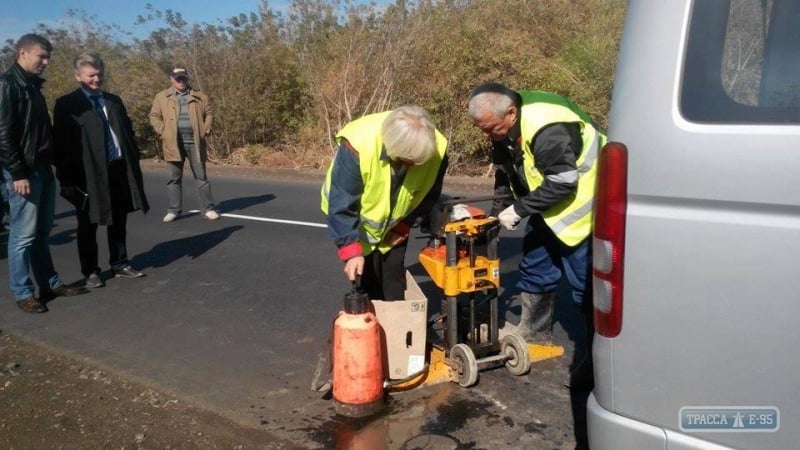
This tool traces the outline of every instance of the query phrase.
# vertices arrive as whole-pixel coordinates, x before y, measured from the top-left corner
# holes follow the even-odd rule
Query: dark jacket
[[[27,75],[16,63],[0,76],[0,161],[11,173],[13,180],[28,179],[36,162],[51,163],[53,149],[49,146],[52,141],[50,119],[48,115],[45,100],[41,93],[41,87],[45,80],[35,75]]]
[[[94,224],[108,225],[111,221],[111,202],[124,200],[110,198],[105,145],[104,126],[92,103],[80,89],[57,99],[54,110],[55,162],[57,176],[62,187],[75,186],[84,190],[88,195],[89,216]],[[149,209],[143,186],[142,174],[139,163],[139,151],[130,119],[121,98],[113,94],[102,91],[110,125],[118,139],[126,169],[131,195],[129,211],[141,210],[146,213]]]
[[[496,216],[506,207],[514,204],[515,210],[520,216],[525,217],[545,211],[564,199],[574,194],[577,189],[577,181],[563,181],[558,175],[566,172],[577,171],[576,161],[580,155],[583,146],[580,127],[574,123],[555,122],[545,126],[534,136],[521,136],[521,117],[518,117],[505,140],[492,142],[492,162],[495,168],[495,176],[494,193],[497,199],[493,201],[491,215]],[[523,146],[529,139],[535,167],[544,177],[544,182],[534,190],[530,190],[525,174]],[[520,93],[514,92],[517,111],[522,114],[523,101]]]

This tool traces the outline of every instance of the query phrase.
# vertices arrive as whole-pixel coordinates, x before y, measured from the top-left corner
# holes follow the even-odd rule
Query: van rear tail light
[[[628,150],[622,143],[608,142],[601,151],[598,163],[597,185],[595,195],[593,250],[593,296],[595,331],[602,336],[612,338],[620,333],[622,325],[623,275],[626,209],[627,205],[627,170]]]

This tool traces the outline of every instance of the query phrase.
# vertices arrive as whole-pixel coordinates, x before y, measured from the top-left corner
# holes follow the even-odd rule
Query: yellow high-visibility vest
[[[588,237],[592,230],[593,207],[598,151],[606,141],[606,136],[595,127],[588,115],[569,100],[556,94],[536,91],[518,91],[522,98],[522,106],[520,114],[524,171],[530,192],[534,190],[544,182],[543,175],[536,169],[532,152],[533,140],[544,127],[554,123],[575,123],[580,127],[583,144],[582,151],[576,162],[578,173],[578,188],[574,194],[542,212],[544,220],[558,238],[568,246],[576,245]]]
[[[390,211],[391,169],[390,162],[380,158],[383,145],[381,133],[381,126],[391,111],[364,116],[344,126],[335,138],[338,145],[345,139],[358,152],[360,169],[364,187],[360,202],[360,241],[365,255],[376,249],[385,254],[391,247],[387,245],[380,245],[383,238],[395,225],[418,206],[435,183],[447,146],[447,139],[436,129],[436,155],[423,165],[409,167],[397,196],[394,210]],[[330,165],[321,192],[321,208],[323,213],[328,214],[328,200],[333,164]]]

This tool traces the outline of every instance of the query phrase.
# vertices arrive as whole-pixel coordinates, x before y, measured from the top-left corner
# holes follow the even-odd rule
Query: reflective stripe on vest
[[[524,171],[531,192],[541,185],[544,179],[541,173],[537,170],[531,149],[533,144],[531,140],[546,126],[556,123],[574,123],[579,125],[583,142],[583,150],[576,161],[578,172],[578,185],[575,194],[542,212],[543,219],[560,240],[570,247],[576,245],[588,237],[591,232],[597,156],[600,148],[605,142],[605,136],[596,129],[587,114],[567,99],[556,94],[531,91],[519,91],[524,101],[520,114]]]
[[[593,210],[593,196],[588,201],[576,207],[571,213],[567,214],[556,221],[546,223],[557,236],[565,230],[572,224],[576,223],[582,218],[588,215],[591,219],[591,214]],[[595,133],[595,136],[589,149],[589,153],[583,163],[578,167],[579,181],[582,175],[590,171],[594,165],[599,148],[599,133]]]
[[[382,254],[387,252],[392,248],[387,245],[379,245],[388,231],[417,207],[434,185],[447,148],[447,139],[436,129],[436,156],[422,165],[409,167],[397,194],[394,210],[390,211],[391,185],[391,166],[388,160],[380,159],[383,146],[380,130],[383,122],[391,111],[364,116],[348,124],[336,135],[337,145],[346,139],[358,153],[361,176],[364,183],[364,189],[360,201],[360,217],[359,232],[363,253],[368,254],[377,248]],[[328,199],[333,165],[330,166],[321,193],[321,208],[324,213],[328,214]]]

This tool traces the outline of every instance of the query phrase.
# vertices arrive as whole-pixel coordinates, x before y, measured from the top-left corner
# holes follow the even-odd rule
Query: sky
[[[164,11],[168,9],[181,13],[184,19],[190,24],[204,22],[215,24],[236,15],[258,11],[261,0],[255,0],[104,0],[0,0],[0,44],[9,39],[15,40],[23,34],[35,31],[37,24],[42,23],[57,26],[64,23],[67,11],[71,9],[82,10],[90,16],[96,16],[96,22],[102,24],[118,24],[122,29],[140,36],[146,36],[148,30],[141,25],[135,25],[136,16],[146,14],[145,4],[150,3],[154,9]],[[281,11],[289,5],[289,0],[268,1],[270,9]]]

